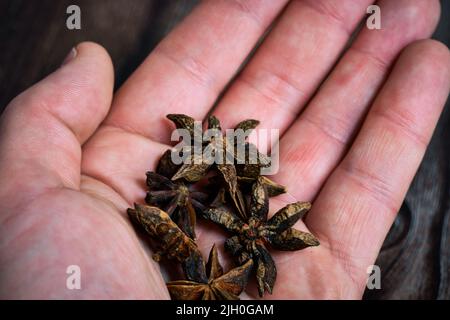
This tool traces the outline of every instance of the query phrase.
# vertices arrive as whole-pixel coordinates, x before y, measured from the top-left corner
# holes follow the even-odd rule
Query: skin
[[[373,31],[363,28],[341,58],[340,54],[371,0],[344,1],[338,8],[333,0],[263,1],[203,1],[149,56],[121,88],[113,96],[113,70],[111,60],[104,49],[93,43],[80,43],[60,68],[10,102],[0,121],[0,298],[128,298],[161,299],[169,297],[157,264],[153,262],[147,245],[139,240],[126,215],[126,209],[134,202],[143,202],[145,172],[154,167],[169,141],[172,128],[164,116],[169,113],[186,113],[203,120],[217,97],[270,23],[281,13],[280,19],[249,63],[230,86],[214,112],[228,129],[244,118],[261,119],[261,128],[281,130],[280,172],[272,179],[287,186],[289,194],[271,200],[271,211],[296,200],[315,200],[307,220],[296,227],[312,232],[320,239],[321,246],[291,253],[273,253],[279,274],[272,298],[360,298],[364,290],[368,266],[373,264],[423,156],[449,92],[450,82],[450,52],[445,46],[429,38],[439,18],[439,3],[435,0],[380,1],[383,30]],[[197,232],[200,244],[206,255],[213,242],[222,243],[223,236],[209,225],[208,231],[200,225]],[[82,290],[66,290],[66,267],[77,264],[82,270]],[[256,293],[251,283],[245,297],[252,298]]]

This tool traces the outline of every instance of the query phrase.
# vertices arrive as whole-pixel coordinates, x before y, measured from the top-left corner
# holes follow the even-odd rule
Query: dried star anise
[[[187,279],[192,280],[198,279],[203,277],[202,273],[204,268],[203,260],[200,252],[195,242],[184,233],[171,219],[169,215],[162,210],[156,207],[145,205],[135,204],[135,209],[128,208],[127,212],[132,221],[143,227],[146,232],[156,241],[159,247],[159,251],[152,255],[155,261],[160,261],[163,256],[169,259],[174,259],[181,263]]]
[[[286,188],[283,186],[264,176],[257,177],[260,178],[262,183],[266,186],[268,193],[268,197],[274,197],[286,193]],[[248,177],[238,176],[237,179],[240,188],[242,192],[247,194],[250,193],[253,184],[256,180],[256,178],[252,178]],[[222,179],[218,176],[214,176],[209,179],[209,187],[219,189],[224,184]]]
[[[205,207],[202,203],[208,199],[208,195],[199,191],[191,190],[186,184],[181,181],[176,181],[174,182],[163,176],[154,172],[147,172],[147,180],[146,180],[149,190],[145,199],[146,203],[153,206],[157,206],[165,211],[180,228],[189,236],[193,239],[195,239],[195,234],[196,212],[200,214]]]
[[[190,163],[186,163],[181,166],[172,178],[174,181],[182,178],[190,182],[196,182],[202,179],[207,173],[214,163],[214,159],[221,157],[221,163],[226,163],[225,158],[231,154],[225,154],[227,151],[227,141],[222,134],[219,120],[216,117],[212,116],[208,118],[208,129],[212,131],[212,136],[204,138],[206,140],[201,142],[202,150],[196,150],[192,149],[191,159]],[[189,131],[191,135],[191,141],[193,144],[194,140],[193,136],[194,132],[192,123],[193,119],[187,116],[179,114],[171,114],[166,116],[175,123],[177,129],[184,129]],[[197,155],[194,151],[201,151],[201,153]],[[234,160],[234,153],[231,156]],[[183,118],[183,122],[179,120]]]
[[[319,245],[319,241],[311,234],[294,229],[292,226],[308,212],[311,206],[308,202],[297,202],[288,205],[276,212],[272,218],[268,219],[269,203],[269,198],[267,188],[262,178],[258,178],[253,185],[251,193],[250,206],[249,210],[250,214],[248,221],[242,220],[224,206],[219,206],[211,207],[203,212],[206,218],[220,225],[235,235],[225,241],[225,247],[237,260],[241,264],[251,259],[255,261],[257,282],[259,294],[262,297],[265,291],[272,292],[277,273],[275,264],[266,246],[268,244],[274,249],[291,251]]]
[[[208,263],[204,271],[199,274],[206,275],[194,281],[184,280],[180,280],[169,282],[167,286],[172,299],[181,300],[239,300],[239,296],[246,287],[253,263],[251,259],[241,266],[235,268],[224,274],[223,269],[219,261],[217,249],[214,244],[209,255]]]
[[[155,172],[170,179],[177,171],[181,165],[177,165],[173,163],[172,158],[172,149],[167,149],[161,157],[158,164]]]
[[[224,135],[219,121],[215,116],[208,117],[208,131],[203,132],[202,127],[191,117],[180,114],[170,114],[166,117],[175,124],[176,128],[188,130],[178,132],[183,138],[182,148],[169,149],[161,157],[155,172],[147,172],[147,184],[149,188],[145,201],[148,205],[135,204],[134,209],[128,209],[128,213],[132,221],[144,228],[153,240],[152,244],[156,250],[153,259],[159,262],[163,256],[181,264],[186,280],[171,281],[167,285],[172,298],[185,300],[212,299],[239,299],[239,294],[245,289],[251,269],[255,270],[259,295],[263,296],[266,291],[272,293],[277,274],[275,263],[268,251],[268,247],[281,250],[298,250],[311,246],[319,245],[318,240],[311,234],[294,229],[293,225],[309,211],[311,205],[306,202],[298,202],[290,204],[279,210],[272,218],[268,219],[269,198],[286,192],[285,187],[261,175],[262,168],[270,166],[270,159],[258,151],[255,145],[247,141],[248,134],[260,124],[257,120],[244,120],[235,127],[234,135]],[[224,274],[215,245],[211,249],[207,265],[205,263],[195,241],[195,227],[197,214],[220,225],[234,234],[225,241],[225,247],[236,259],[239,266]],[[181,157],[181,164],[175,164],[173,155]],[[202,180],[209,180],[209,184],[205,187],[204,183],[193,184]],[[211,171],[216,171],[216,175],[210,176]],[[217,194],[211,203],[212,194]],[[206,194],[199,190],[208,190]],[[202,189],[197,187],[203,185]]]
[[[196,182],[202,179],[207,174],[214,162],[213,159],[217,160],[215,166],[222,177],[224,181],[233,204],[241,217],[245,219],[247,215],[245,203],[242,193],[238,186],[238,170],[241,176],[252,178],[258,177],[261,167],[269,165],[270,161],[264,156],[257,151],[256,147],[245,140],[250,131],[254,129],[259,123],[259,121],[250,119],[243,121],[236,126],[234,130],[241,130],[247,135],[241,135],[241,140],[234,136],[232,141],[229,137],[224,137],[221,131],[220,121],[214,116],[208,117],[208,129],[215,130],[213,135],[207,141],[202,143],[202,154],[193,153],[190,163],[182,164],[172,177],[172,180],[184,179],[190,182]],[[194,118],[179,114],[173,115],[166,116],[175,123],[177,129],[186,129],[194,136]],[[254,161],[250,161],[250,156],[253,156]]]
[[[191,137],[190,144],[191,142],[191,146],[185,146],[189,151],[194,144],[195,138],[202,138],[201,128],[196,136],[195,132],[195,119],[186,115],[180,114],[170,114],[166,117],[174,123],[177,129],[186,129],[189,133]],[[168,148],[161,157],[157,167],[156,172],[157,173],[164,176],[168,178],[172,178],[174,174],[178,171],[181,165],[173,164],[172,157],[172,153],[174,150]],[[180,150],[180,155],[184,153]],[[200,140],[200,144],[202,143]]]

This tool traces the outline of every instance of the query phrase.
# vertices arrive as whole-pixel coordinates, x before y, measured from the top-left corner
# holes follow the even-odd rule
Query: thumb
[[[15,98],[6,108],[0,120],[0,181],[8,183],[0,188],[0,199],[8,199],[8,202],[20,193],[21,202],[26,201],[25,197],[47,189],[61,186],[75,189],[79,187],[80,175],[81,145],[90,137],[107,114],[111,104],[113,89],[113,70],[110,57],[102,47],[93,43],[82,43],[71,51],[61,67],[53,73]]]

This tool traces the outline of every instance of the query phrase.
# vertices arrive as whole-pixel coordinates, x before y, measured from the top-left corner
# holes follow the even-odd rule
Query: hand
[[[251,60],[227,90],[214,112],[227,128],[246,118],[261,119],[260,128],[281,129],[280,172],[272,178],[288,187],[290,200],[314,200],[314,205],[302,228],[307,228],[321,240],[321,246],[297,252],[274,254],[279,273],[272,298],[360,298],[365,288],[367,266],[373,264],[422,158],[449,92],[450,80],[450,53],[444,45],[432,40],[421,40],[431,35],[439,17],[439,2],[427,0],[381,1],[382,30],[377,31],[364,28],[338,61],[339,56],[372,0],[338,2],[326,1],[229,1],[205,1],[167,37],[158,46],[113,97],[113,71],[110,59],[103,49],[92,43],[79,44],[61,68],[13,100],[1,117],[0,155],[0,298],[169,298],[163,279],[145,244],[140,242],[126,215],[126,209],[136,202],[143,202],[145,172],[153,168],[169,142],[171,128],[164,116],[169,113],[186,113],[198,119],[204,118],[219,95],[264,31],[287,4],[280,19]],[[69,265],[80,265],[82,290],[66,290],[66,270]],[[206,253],[214,241],[220,243],[224,239],[200,229],[197,234],[202,248]],[[281,199],[270,201],[273,211],[285,203]],[[251,285],[247,296],[254,297],[255,293]]]

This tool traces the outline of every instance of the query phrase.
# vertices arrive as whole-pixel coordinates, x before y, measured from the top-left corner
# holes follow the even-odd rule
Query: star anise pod
[[[215,116],[210,116],[208,119],[208,128],[213,135],[209,137],[205,137],[208,141],[202,141],[202,148],[200,155],[193,152],[190,163],[184,163],[178,170],[172,178],[174,181],[182,178],[190,182],[196,182],[202,179],[208,172],[213,165],[215,159],[221,159],[220,163],[226,163],[227,156],[230,163],[234,165],[234,149],[229,150],[232,146],[232,143],[226,140],[221,131],[220,121]],[[193,136],[194,132],[191,122],[193,119],[187,116],[179,114],[169,114],[167,117],[175,123],[177,129],[187,129]],[[194,138],[191,138],[191,142],[194,143]],[[183,122],[179,120],[183,118]]]
[[[236,150],[236,141],[231,140],[224,137],[221,131],[220,121],[214,116],[208,117],[208,129],[211,129],[214,134],[209,138],[209,141],[203,142],[201,153],[193,153],[190,163],[185,163],[180,166],[177,171],[172,177],[172,180],[176,180],[183,179],[189,182],[196,182],[204,178],[214,164],[224,181],[233,204],[236,209],[243,218],[247,216],[244,199],[242,194],[238,187],[236,164],[238,162]],[[178,129],[185,129],[194,134],[193,123],[193,119],[184,115],[171,115],[166,116],[173,121]],[[259,122],[255,120],[245,120],[235,128],[244,129],[250,128]],[[245,158],[239,162],[245,164]]]
[[[166,117],[174,123],[177,129],[186,129],[189,133],[191,137],[191,146],[194,146],[194,139],[197,137],[201,139],[202,135],[201,128],[199,130],[195,127],[195,119],[189,116],[181,114],[170,114]],[[166,177],[171,178],[179,169],[181,165],[173,164],[172,157],[172,152],[176,150],[168,149],[161,157],[156,170],[157,173]],[[178,150],[180,155],[183,155],[183,150]],[[186,150],[190,150],[190,146],[185,146]],[[198,130],[197,135],[195,134],[197,129]],[[200,144],[203,143],[199,140]]]
[[[222,226],[235,235],[225,241],[225,247],[237,260],[241,264],[251,259],[255,261],[257,282],[259,294],[262,298],[265,291],[272,293],[276,278],[276,266],[266,246],[267,245],[275,249],[293,251],[319,245],[319,241],[311,234],[294,229],[291,227],[309,211],[311,204],[307,202],[298,202],[287,205],[274,214],[272,218],[268,219],[269,199],[267,188],[262,178],[258,178],[252,186],[249,212],[251,217],[246,221],[240,218],[224,206],[217,206],[204,210],[204,217]]]
[[[158,262],[164,257],[168,259],[173,259],[181,263],[185,275],[188,280],[195,280],[204,277],[204,263],[200,252],[194,240],[189,237],[174,223],[166,212],[156,207],[145,205],[136,204],[134,209],[129,208],[127,212],[133,222],[143,228],[156,243],[158,247],[157,253],[153,254],[153,259]]]
[[[242,177],[254,178],[254,179],[261,175],[261,168],[270,166],[270,160],[267,156],[263,154],[258,151],[256,146],[252,144],[248,143],[244,145],[245,150],[245,163],[236,165],[238,175]],[[248,159],[256,159],[253,162]]]
[[[268,197],[274,197],[286,193],[286,189],[285,186],[281,185],[270,179],[264,176],[260,176],[256,178],[245,177],[241,176],[237,176],[237,180],[239,185],[239,187],[244,194],[249,194],[253,185],[257,178],[261,179],[261,182],[266,186],[268,193]],[[224,183],[220,176],[213,176],[208,179],[209,181],[208,188],[211,188],[219,190]]]
[[[239,300],[239,296],[246,286],[248,281],[249,275],[252,269],[253,262],[250,260],[240,266],[235,268],[224,274],[223,269],[219,261],[217,249],[214,244],[209,255],[208,262],[204,271],[199,273],[206,275],[194,281],[184,280],[171,281],[167,285],[169,292],[172,298],[178,300]]]
[[[190,189],[186,184],[181,181],[177,181],[175,182],[155,172],[147,172],[147,178],[146,182],[149,190],[145,199],[146,203],[153,206],[156,206],[164,210],[181,229],[189,236],[193,239],[195,239],[195,233],[196,213],[201,214],[202,210],[205,208],[203,204],[208,198],[207,194],[200,191]]]
[[[172,160],[172,149],[167,149],[161,157],[159,161],[155,172],[170,179],[178,170],[180,166],[181,165],[176,165]]]

